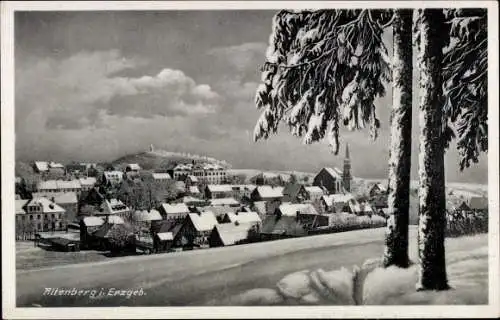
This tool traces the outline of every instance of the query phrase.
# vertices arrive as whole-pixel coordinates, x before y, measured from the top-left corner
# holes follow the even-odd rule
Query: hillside
[[[173,152],[159,150],[151,152],[143,152],[135,154],[126,155],[117,159],[112,162],[115,165],[125,165],[129,163],[137,163],[144,169],[148,170],[158,168],[164,168],[175,162],[186,163],[192,162],[193,160],[207,163],[218,164],[227,168],[231,165],[225,161],[206,156],[187,153]]]

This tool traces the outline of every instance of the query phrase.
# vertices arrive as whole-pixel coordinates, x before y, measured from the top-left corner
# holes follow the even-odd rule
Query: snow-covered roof
[[[51,162],[48,164],[49,168],[59,168],[64,169],[64,165],[60,164],[62,163]]]
[[[174,167],[174,170],[185,171],[190,171],[192,168],[192,164],[179,164]]]
[[[239,205],[239,202],[233,198],[231,197],[229,198],[218,198],[210,200],[210,204],[213,206],[233,205]]]
[[[42,190],[41,191],[45,190],[66,189],[81,189],[81,185],[79,180],[63,181],[65,180],[48,180],[46,181],[40,181],[38,185],[38,190]]]
[[[33,193],[33,197],[45,197],[48,199],[52,200],[53,197],[55,203],[60,204],[77,204],[78,202],[78,198],[76,193],[74,192],[59,192],[55,193],[49,192],[46,193],[42,192],[36,192],[38,193]]]
[[[43,161],[35,161],[35,163],[34,163],[37,170],[40,172],[48,171],[49,168],[48,163],[49,162]]]
[[[253,223],[242,223],[238,224],[231,223],[219,224],[214,227],[219,235],[220,239],[225,246],[234,244],[240,241],[247,239],[249,230],[253,227]]]
[[[138,210],[134,212],[134,219],[137,221],[145,222],[146,221],[155,221],[162,220],[161,214],[157,211],[157,210],[153,209],[151,211],[143,210]]]
[[[205,200],[197,198],[190,196],[187,196],[183,197],[183,203],[198,202],[205,202]]]
[[[342,177],[342,172],[338,169],[336,168],[326,167],[324,168],[323,168],[329,175],[336,179],[341,179]]]
[[[262,186],[261,186],[260,186],[256,188],[259,195],[263,198],[276,198],[283,197],[283,187]]]
[[[310,194],[319,194],[323,195],[324,193],[322,189],[320,187],[316,186],[309,186],[305,187],[306,191]]]
[[[200,213],[190,213],[189,216],[194,226],[197,231],[208,231],[212,230],[214,226],[218,224],[217,220],[213,212],[209,211],[204,211]]]
[[[211,192],[232,192],[232,186],[230,185],[207,185],[208,190]]]
[[[262,215],[266,214],[266,202],[264,201],[255,201],[254,204],[254,206],[258,213]]]
[[[334,194],[326,195],[322,196],[322,198],[328,206],[332,206],[333,204],[340,203],[346,203],[354,199],[353,195],[349,193],[345,194]]]
[[[200,192],[200,191],[198,187],[196,186],[190,186],[189,188],[189,192],[195,194],[201,193]]]
[[[65,212],[65,209],[48,199],[44,197],[34,197],[34,198],[30,200],[27,206],[34,205],[41,205],[42,207],[42,212],[45,213],[58,213]]]
[[[173,240],[173,233],[171,232],[165,232],[161,233],[157,233],[158,238],[162,241],[166,241]]]
[[[173,204],[163,203],[162,206],[166,214],[172,214],[185,213],[189,213],[189,210],[185,203],[181,203]]]
[[[105,200],[106,205],[111,213],[116,213],[125,212],[130,210],[123,202],[117,199],[113,198],[114,199]]]
[[[152,175],[153,179],[158,180],[167,180],[171,179],[171,176],[167,173],[157,173],[153,172]]]
[[[373,185],[372,186],[370,190],[371,190],[376,187],[381,191],[383,192],[387,191],[387,187],[381,183],[379,182],[380,183],[376,183]]]
[[[109,223],[112,224],[124,224],[125,222],[123,218],[119,216],[115,215],[109,215],[108,218]]]
[[[188,179],[192,182],[198,182],[198,178],[196,176],[190,175],[186,178]]]
[[[262,222],[257,212],[239,212],[235,213],[231,212],[227,212],[226,215],[230,222],[249,223],[258,223]]]
[[[94,186],[96,183],[96,178],[94,177],[88,177],[84,178],[80,178],[79,181],[82,186]]]
[[[82,221],[83,221],[84,225],[88,227],[99,226],[103,224],[104,222],[105,221],[101,218],[96,216],[92,216],[88,217],[84,217]]]
[[[282,215],[289,216],[294,216],[298,213],[303,214],[308,214],[317,215],[318,213],[314,207],[310,204],[300,204],[284,203],[279,206],[279,209],[282,214]]]

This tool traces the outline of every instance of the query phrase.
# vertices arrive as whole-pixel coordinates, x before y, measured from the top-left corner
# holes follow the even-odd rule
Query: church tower
[[[342,176],[343,182],[344,191],[349,192],[351,191],[351,178],[352,180],[351,173],[351,166],[348,143],[347,145],[346,143],[345,160],[344,158],[343,174]]]

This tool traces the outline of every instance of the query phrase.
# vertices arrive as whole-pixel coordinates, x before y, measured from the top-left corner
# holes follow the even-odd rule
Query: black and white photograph
[[[20,2],[2,2],[2,226],[3,318],[59,318],[196,317],[200,318],[291,317],[441,317],[500,316],[499,298],[498,33],[498,5],[495,1],[445,2],[288,2],[203,1],[101,2]]]

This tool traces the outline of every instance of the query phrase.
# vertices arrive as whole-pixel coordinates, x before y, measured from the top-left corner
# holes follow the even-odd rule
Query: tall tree
[[[442,9],[419,9],[417,17],[416,28],[417,43],[418,49],[417,62],[420,74],[419,81],[420,99],[419,103],[420,121],[419,185],[419,214],[418,243],[420,264],[417,290],[442,290],[448,288],[445,259],[445,250],[444,241],[446,221],[444,160],[445,142],[443,138],[443,125],[442,94],[442,78],[441,71],[443,59],[443,49],[449,38],[445,31],[445,18]]]
[[[411,162],[412,100],[412,29],[413,9],[399,9],[394,11],[393,24],[393,58],[392,62],[393,100],[391,116],[390,152],[389,163],[389,183],[388,206],[390,214],[387,224],[383,265],[387,267],[393,265],[406,268],[409,264],[408,251],[409,198]]]

